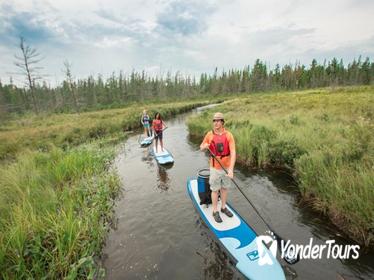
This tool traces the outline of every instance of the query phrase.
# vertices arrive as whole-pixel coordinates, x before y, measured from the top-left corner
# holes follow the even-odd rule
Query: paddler
[[[232,187],[231,179],[233,178],[233,172],[236,159],[235,141],[233,135],[225,129],[224,124],[225,123],[223,113],[218,112],[213,115],[213,129],[206,134],[199,148],[203,151],[209,148],[210,153],[214,155],[216,159],[211,156],[210,159],[210,175],[209,182],[211,191],[211,196],[213,208],[213,214],[214,220],[218,223],[223,223],[218,210],[218,191],[220,192],[221,202],[221,207],[220,212],[231,218],[233,215],[230,210],[226,208],[226,204],[228,192],[228,189]],[[217,160],[219,160],[228,173],[226,174]]]
[[[144,132],[146,137],[152,136],[151,135],[150,122],[150,118],[148,114],[147,115],[147,111],[148,110],[144,109],[141,117],[141,122],[144,128]]]
[[[155,146],[156,154],[158,151],[158,140],[160,140],[161,151],[163,152],[163,131],[166,127],[166,125],[162,119],[161,115],[157,112],[153,121],[152,124],[153,129],[155,138]]]

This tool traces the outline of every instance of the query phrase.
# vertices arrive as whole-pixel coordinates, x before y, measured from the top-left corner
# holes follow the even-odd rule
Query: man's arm
[[[200,146],[200,150],[203,151],[209,148],[210,144],[210,140],[209,139],[208,134],[206,134],[203,140],[203,141]]]
[[[230,151],[230,163],[228,171],[228,176],[231,178],[233,178],[233,173],[236,160],[236,150],[235,141],[232,135],[230,135],[229,143]]]

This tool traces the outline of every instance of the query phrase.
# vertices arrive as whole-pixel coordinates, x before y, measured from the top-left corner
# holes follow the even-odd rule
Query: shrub
[[[294,139],[289,139],[291,140],[277,140],[274,142],[270,143],[269,148],[269,158],[271,163],[279,166],[286,165],[289,167],[294,167],[294,160],[297,159],[306,152],[303,148],[300,147]]]

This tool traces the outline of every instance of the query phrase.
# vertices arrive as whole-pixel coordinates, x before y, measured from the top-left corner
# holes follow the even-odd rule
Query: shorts
[[[163,132],[161,131],[159,132],[155,131],[155,139],[157,139],[162,140],[163,138]]]
[[[222,169],[218,169],[211,167],[210,170],[210,176],[209,180],[210,188],[212,191],[217,191],[223,188],[227,189],[232,188],[232,184],[231,179],[230,177],[226,176],[226,172]]]
[[[143,124],[144,128],[150,128],[150,124],[149,123],[147,124]]]

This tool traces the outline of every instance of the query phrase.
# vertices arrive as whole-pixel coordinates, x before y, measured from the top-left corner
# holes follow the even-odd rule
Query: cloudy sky
[[[204,72],[212,73],[215,67],[219,69],[240,68],[252,64],[256,58],[262,59],[272,67],[277,63],[282,64],[300,62],[308,65],[314,57],[320,62],[335,56],[348,62],[359,56],[374,58],[374,0],[222,0],[218,1],[172,0],[108,0],[104,1],[90,0],[67,0],[61,1],[31,0],[0,0],[0,79],[7,83],[11,75],[15,78],[14,54],[19,54],[19,37],[23,36],[31,47],[36,48],[44,58],[40,65],[44,67],[42,73],[51,84],[61,81],[63,77],[63,60],[72,62],[72,71],[75,77],[81,78],[100,73],[106,76],[113,72],[122,70],[126,73],[144,70],[151,75],[164,75],[168,71],[194,75]]]

